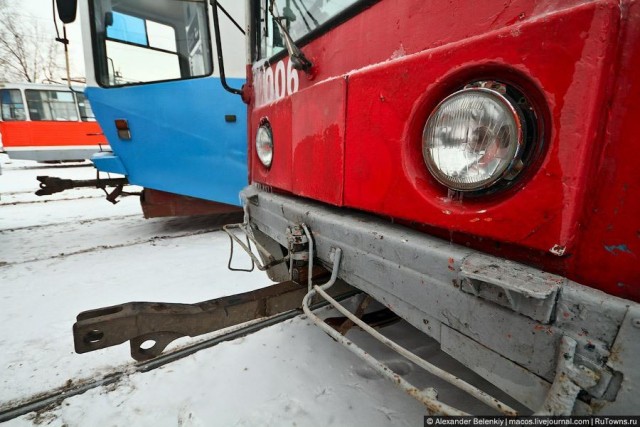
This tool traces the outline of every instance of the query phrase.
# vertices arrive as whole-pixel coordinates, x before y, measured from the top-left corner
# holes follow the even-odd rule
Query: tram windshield
[[[92,24],[92,34],[97,80],[101,86],[118,86],[151,82],[182,79],[204,76],[212,73],[211,52],[207,19],[206,4],[205,0],[93,0],[91,4]]]

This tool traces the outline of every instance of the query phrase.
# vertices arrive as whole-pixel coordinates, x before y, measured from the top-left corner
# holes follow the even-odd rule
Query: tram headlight
[[[424,159],[428,169],[437,181],[454,191],[471,192],[489,188],[521,166],[520,158],[524,139],[521,119],[516,106],[498,91],[491,89],[471,87],[459,91],[445,98],[430,115],[424,128],[422,146]]]
[[[271,165],[273,157],[273,137],[271,128],[267,121],[258,128],[256,136],[256,152],[261,162],[265,167],[269,168]]]

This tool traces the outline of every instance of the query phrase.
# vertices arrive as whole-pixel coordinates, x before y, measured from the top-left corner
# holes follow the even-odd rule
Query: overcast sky
[[[52,15],[53,12],[51,0],[22,0],[19,2],[15,2],[14,6],[21,19],[37,19],[43,31],[43,36],[55,39],[56,35]],[[72,77],[83,77],[85,73],[80,25],[78,21],[67,26],[67,32],[70,43],[69,45]],[[60,59],[60,63],[64,65],[64,55]],[[58,20],[60,32],[62,32],[62,26]]]

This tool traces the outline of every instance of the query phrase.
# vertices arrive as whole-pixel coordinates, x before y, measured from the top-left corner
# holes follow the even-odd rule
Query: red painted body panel
[[[102,134],[102,130],[97,122],[74,122],[52,121],[0,121],[0,133],[2,136],[2,142],[5,147],[40,147],[45,148],[51,146],[84,146],[106,144],[106,139]]]
[[[271,167],[267,170],[254,155],[250,156],[251,170],[255,181],[266,183],[274,187],[336,205],[343,205],[345,115],[346,107],[346,80],[338,78],[316,84],[281,100],[253,110],[249,122],[250,134],[249,141],[255,141],[256,130],[264,120],[268,120],[272,128],[274,139],[274,155]],[[296,120],[291,119],[294,110]],[[322,98],[320,103],[315,101]]]
[[[608,66],[612,58],[608,53],[606,40],[617,35],[615,9],[601,9],[593,5],[556,14],[522,24],[516,30],[509,28],[376,66],[349,76],[347,167],[345,204],[378,213],[546,251],[556,246],[565,247],[570,253],[580,210],[579,196],[585,189],[585,167],[592,150],[585,150],[584,134],[596,134],[603,105],[603,73],[609,73]],[[514,191],[489,198],[451,200],[445,187],[436,183],[425,167],[421,152],[422,130],[429,113],[445,94],[453,92],[466,82],[477,80],[487,75],[499,77],[540,92],[551,109],[547,153],[540,169]],[[530,46],[547,45],[545,49],[527,50],[525,56],[514,44]],[[585,41],[581,34],[604,33],[608,38],[593,37]],[[571,105],[571,114],[563,114],[563,105]],[[369,116],[363,116],[359,111],[369,111]],[[554,42],[562,37],[562,46]],[[587,55],[591,60],[584,60],[581,53]],[[557,77],[572,76],[571,80]]]
[[[269,172],[260,165],[250,143],[250,180],[288,192],[337,205],[373,212],[501,256],[526,262],[616,295],[640,301],[640,210],[638,173],[633,170],[640,144],[632,128],[640,110],[630,102],[640,96],[639,12],[636,2],[583,2],[477,1],[473,5],[460,1],[383,0],[302,48],[316,67],[314,79],[299,78],[299,91],[272,103],[255,104],[263,88],[258,77],[250,111],[252,142],[261,117],[273,119],[276,158]],[[421,155],[421,132],[427,117],[438,102],[466,83],[483,78],[503,79],[521,88],[539,108],[544,125],[545,149],[539,161],[529,167],[517,186],[503,193],[484,198],[455,200],[429,175]],[[341,81],[345,89],[322,90],[328,83]],[[345,105],[343,128],[339,117]],[[296,151],[302,145],[306,151],[299,156]]]
[[[341,205],[343,201],[345,129],[346,91],[347,83],[343,78],[336,78],[316,85],[292,95],[292,108],[296,119],[292,121],[293,165],[293,192],[299,195],[309,197],[336,205]],[[313,101],[322,98],[322,103]]]
[[[253,179],[259,182],[266,182],[275,187],[289,191],[293,190],[292,157],[292,118],[291,99],[287,98],[266,107],[254,110],[248,125],[250,129],[249,137],[251,154],[250,156],[251,172]],[[270,169],[265,168],[258,159],[255,153],[255,139],[257,130],[261,123],[265,119],[269,121],[274,135],[274,150],[272,164]]]
[[[612,97],[606,101],[607,109],[600,118],[600,123],[605,129],[598,143],[599,152],[590,172],[586,186],[587,192],[578,240],[576,255],[572,260],[569,269],[570,273],[577,281],[593,285],[609,293],[640,302],[640,173],[638,155],[640,151],[640,140],[638,136],[640,112],[640,26],[640,2],[623,3],[622,19],[626,24],[621,35],[615,73],[609,82],[612,87]]]

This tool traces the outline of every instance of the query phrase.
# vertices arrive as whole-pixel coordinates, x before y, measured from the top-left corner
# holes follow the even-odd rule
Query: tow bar
[[[292,281],[287,281],[253,291],[210,300],[194,304],[161,303],[151,302],[134,302],[82,312],[78,316],[73,328],[75,351],[80,354],[116,345],[130,341],[131,355],[136,361],[145,361],[159,356],[172,341],[185,336],[196,336],[294,310],[301,310],[301,303],[308,289]],[[332,294],[340,299],[357,293],[354,288],[340,281],[332,290]]]
[[[37,176],[37,180],[41,183],[39,185],[40,189],[36,191],[36,195],[41,196],[50,195],[70,189],[84,187],[90,187],[102,189],[107,195],[107,200],[114,204],[118,203],[117,199],[123,192],[124,186],[129,184],[127,178],[113,178],[103,179],[99,178],[92,180],[74,180],[48,176]],[[106,187],[116,187],[111,193],[107,192]]]

